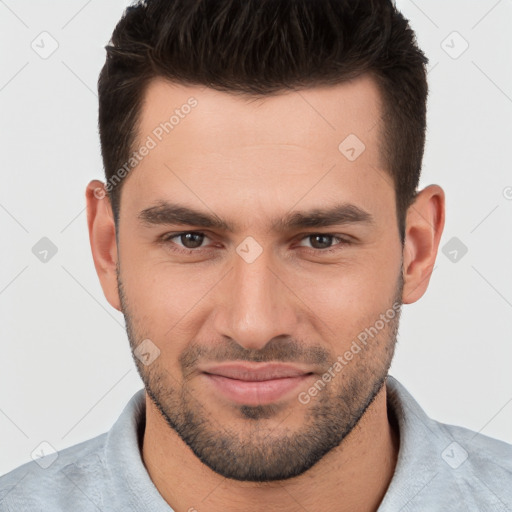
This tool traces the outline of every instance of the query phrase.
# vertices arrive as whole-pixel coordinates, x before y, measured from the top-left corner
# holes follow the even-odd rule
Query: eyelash
[[[198,231],[184,231],[186,232],[171,233],[167,233],[160,238],[161,242],[165,244],[171,244],[174,246],[169,250],[182,254],[190,255],[207,249],[202,247],[191,249],[183,248],[171,241],[172,239],[188,234],[198,234],[203,235],[207,238],[210,238],[205,233]],[[323,236],[330,237],[339,241],[334,248],[320,249],[302,247],[316,254],[331,254],[341,249],[341,247],[350,244],[351,242],[345,238],[341,237],[341,236],[329,233],[309,233],[301,238],[300,241],[315,236]]]

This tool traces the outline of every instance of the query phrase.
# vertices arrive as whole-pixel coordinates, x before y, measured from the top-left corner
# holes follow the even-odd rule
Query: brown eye
[[[329,248],[331,245],[334,237],[332,235],[320,234],[313,234],[315,235],[310,235],[308,238],[310,239],[312,247],[316,249],[322,249]]]
[[[310,244],[309,247],[314,249],[321,250],[319,251],[329,249],[334,246],[339,244],[333,244],[333,240],[338,240],[339,243],[344,241],[338,237],[334,235],[321,233],[311,234],[303,238],[303,240],[308,240]],[[308,247],[308,245],[305,246]]]
[[[304,248],[304,250],[315,255],[330,255],[342,249],[346,246],[351,244],[351,240],[341,235],[322,233],[314,233],[303,236],[299,245]]]
[[[205,237],[203,233],[183,233],[185,234],[178,235],[184,247],[188,249],[194,249],[200,247]]]
[[[184,250],[188,250],[203,249],[203,242],[208,238],[204,233],[198,232],[182,232],[180,233],[170,233],[162,237],[161,239],[164,243],[174,247],[171,248],[177,251]]]

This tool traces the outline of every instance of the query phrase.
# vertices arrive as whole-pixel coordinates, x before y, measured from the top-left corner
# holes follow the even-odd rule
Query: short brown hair
[[[157,76],[185,85],[202,85],[229,93],[262,96],[319,85],[333,85],[366,73],[372,73],[382,97],[381,152],[395,187],[398,222],[403,242],[406,211],[415,196],[420,174],[425,140],[427,87],[426,66],[428,60],[417,45],[415,35],[408,22],[389,0],[140,0],[126,9],[113,33],[98,83],[99,101],[99,128],[102,154],[107,184],[130,157],[135,142],[142,101],[148,83]],[[117,227],[122,183],[118,186],[107,188]]]

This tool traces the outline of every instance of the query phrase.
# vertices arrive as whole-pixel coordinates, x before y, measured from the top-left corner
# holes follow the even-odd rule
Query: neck
[[[386,385],[381,390],[356,426],[337,448],[330,451],[315,465],[303,474],[292,479],[266,483],[242,482],[225,478],[211,470],[199,460],[189,448],[167,424],[146,394],[146,426],[143,443],[143,460],[151,479],[166,502],[177,512],[191,511],[232,512],[243,509],[249,512],[271,511],[290,512],[300,509],[343,512],[348,511],[373,512],[377,510],[387,490],[395,469],[399,444],[398,433],[388,417],[386,398]]]

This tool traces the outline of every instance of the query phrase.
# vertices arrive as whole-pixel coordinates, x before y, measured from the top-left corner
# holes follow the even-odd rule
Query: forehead
[[[185,196],[196,204],[215,205],[218,212],[220,202],[242,209],[273,207],[282,204],[287,211],[300,199],[303,207],[318,206],[319,197],[336,202],[356,199],[363,208],[375,201],[371,198],[387,187],[387,195],[394,195],[393,187],[380,159],[380,127],[381,109],[379,89],[373,79],[368,75],[333,86],[315,87],[257,98],[218,91],[207,87],[178,85],[162,79],[154,79],[146,90],[139,120],[135,151],[150,141],[152,148],[129,175],[124,188],[131,182],[131,201],[134,207],[143,207],[151,199],[167,199]]]
[[[161,124],[171,120],[173,137],[166,137],[164,143],[190,146],[199,142],[202,150],[214,152],[220,145],[225,149],[261,145],[295,146],[319,152],[338,151],[338,145],[348,134],[355,134],[372,151],[377,133],[374,129],[381,115],[380,96],[376,83],[369,74],[332,86],[325,86],[285,92],[269,96],[258,97],[222,92],[203,86],[187,86],[175,84],[162,79],[155,79],[147,87],[140,116],[139,135],[151,134]],[[187,108],[191,102],[197,106]]]

